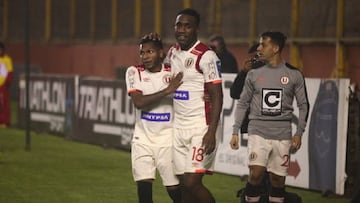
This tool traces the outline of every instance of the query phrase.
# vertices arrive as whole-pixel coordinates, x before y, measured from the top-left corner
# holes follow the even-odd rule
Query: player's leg
[[[202,179],[204,175],[205,174],[199,173],[185,173],[184,176],[184,187],[186,192],[192,197],[192,201],[190,202],[209,203],[214,203],[215,201],[214,197],[213,196],[209,190],[203,185]]]
[[[269,202],[278,203],[283,203],[285,199],[284,197],[285,193],[285,185],[284,187],[285,180],[285,176],[280,176],[273,173],[270,173],[270,179],[271,185],[269,193]]]
[[[285,198],[284,199],[285,191],[285,178],[288,173],[288,169],[290,161],[290,154],[291,140],[272,140],[273,149],[271,154],[269,157],[269,165],[268,169],[270,173],[270,180],[271,186],[269,196],[269,201],[272,202],[280,203],[284,202]]]
[[[181,192],[179,182],[179,180],[175,174],[173,169],[172,162],[172,147],[168,146],[170,147],[161,147],[154,151],[155,157],[154,155],[156,167],[158,170],[163,182],[163,185],[166,186],[167,191],[170,197],[173,201],[175,203],[181,203]]]
[[[186,165],[183,183],[184,189],[189,195],[193,197],[193,201],[202,203],[203,202],[210,203],[215,201],[214,197],[208,189],[203,183],[202,180],[205,174],[212,174],[213,170],[216,150],[210,154],[206,154],[202,145],[203,137],[206,133],[208,129],[208,126],[205,126],[194,129],[188,132],[192,135],[191,142],[189,147],[190,151],[188,152],[186,160],[187,160]]]
[[[173,163],[174,171],[178,178],[180,182],[181,193],[182,197],[182,202],[185,203],[189,202],[193,202],[193,201],[189,195],[185,190],[184,185],[184,174],[187,156],[189,150],[188,150],[190,142],[190,137],[187,131],[188,130],[185,130],[174,128],[173,149],[173,154],[172,152],[173,160],[172,158]]]
[[[150,179],[146,180],[137,181],[137,191],[139,203],[153,203],[152,198],[152,180],[148,180]]]
[[[137,143],[133,143],[131,147],[132,169],[133,177],[137,184],[137,191],[139,203],[152,203],[152,183],[155,178],[156,169],[155,164],[153,158],[153,153],[149,146]]]
[[[181,190],[180,185],[176,185],[172,186],[166,186],[166,187],[168,194],[173,201],[173,203],[181,203],[181,201],[182,197],[181,199],[182,194]]]
[[[266,169],[265,167],[256,165],[251,165],[253,166],[249,166],[249,174],[248,181],[245,188],[245,198],[246,202],[258,202],[263,191],[264,191],[263,178],[264,173]]]
[[[269,154],[271,150],[271,145],[268,144],[267,140],[257,135],[249,135],[248,142],[248,147],[249,161],[248,159],[249,167],[249,175],[245,190],[245,198],[246,202],[258,202],[260,199],[261,192],[264,190],[263,179],[264,174],[266,170],[266,167]]]

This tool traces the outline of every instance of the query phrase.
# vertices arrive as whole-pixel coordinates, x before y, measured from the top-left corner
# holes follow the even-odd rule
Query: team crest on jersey
[[[255,161],[257,158],[257,154],[255,152],[251,152],[249,156],[249,161]]]
[[[280,83],[284,85],[289,83],[289,78],[285,76],[283,77],[281,77],[280,81],[282,82]]]
[[[163,83],[168,84],[169,84],[169,83],[171,79],[170,75],[168,74],[166,75],[164,75],[163,78]]]
[[[186,68],[190,68],[193,64],[194,63],[194,59],[192,58],[187,58],[185,61],[185,65],[184,63],[185,67]]]

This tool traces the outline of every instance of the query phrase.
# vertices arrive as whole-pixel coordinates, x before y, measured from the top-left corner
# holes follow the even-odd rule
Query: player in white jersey
[[[170,197],[174,203],[181,203],[181,193],[179,185],[179,181],[174,172],[172,165],[173,119],[173,104],[172,95],[181,83],[182,73],[172,77],[170,66],[162,64],[164,56],[162,41],[145,37],[140,41],[140,57],[142,64],[137,66],[132,66],[127,69],[126,76],[126,80],[127,90],[136,108],[136,119],[134,133],[131,147],[132,169],[134,179],[137,183],[138,197],[140,203],[152,203],[152,183],[155,178],[157,168]]]
[[[175,25],[175,36],[178,44],[171,47],[164,62],[171,64],[173,73],[183,72],[183,82],[174,95],[174,148],[173,157],[175,172],[179,177],[183,191],[182,202],[197,202],[210,203],[215,202],[214,198],[208,189],[203,185],[202,180],[204,174],[212,172],[217,144],[216,136],[222,107],[223,96],[220,71],[221,67],[220,61],[215,53],[197,39],[197,35],[199,27],[200,17],[198,13],[192,9],[184,9],[177,14]],[[204,99],[204,95],[208,95],[209,99]]]
[[[289,202],[285,198],[285,179],[288,170],[290,159],[290,149],[298,150],[301,145],[301,138],[305,128],[308,115],[309,105],[304,77],[299,70],[286,63],[281,56],[281,52],[285,44],[286,38],[281,32],[264,32],[260,38],[260,43],[257,49],[260,60],[266,64],[258,68],[250,70],[246,77],[245,84],[236,108],[235,115],[235,121],[233,127],[233,134],[230,144],[233,149],[239,149],[239,141],[238,134],[240,127],[244,120],[248,108],[250,108],[248,131],[249,176],[245,191],[245,196],[246,202],[260,202],[261,180],[266,169],[269,173],[271,186],[268,198],[270,202],[282,203],[283,202]],[[297,129],[293,136],[291,124],[293,109],[293,99],[296,98],[299,114]]]

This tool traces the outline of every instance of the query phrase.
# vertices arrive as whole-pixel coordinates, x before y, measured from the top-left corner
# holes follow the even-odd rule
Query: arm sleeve
[[[127,69],[125,77],[126,82],[127,92],[128,94],[135,91],[141,91],[140,83],[140,79],[139,72],[136,67],[132,66],[131,66]]]
[[[295,96],[297,101],[297,105],[299,109],[299,118],[296,132],[296,136],[297,135],[303,136],[302,135],[305,129],[307,123],[309,110],[309,103],[308,99],[306,86],[304,77],[300,71],[297,84],[295,88]]]
[[[250,105],[250,101],[252,100],[253,92],[253,87],[251,81],[251,72],[248,73],[246,77],[244,87],[239,100],[238,100],[235,111],[235,117],[233,127],[233,134],[238,134],[238,133],[245,118],[247,110],[248,109]]]
[[[221,78],[221,63],[219,59],[213,51],[209,50],[204,53],[200,61],[200,68],[203,73],[204,79],[206,83],[212,83],[214,84],[221,83],[222,79]]]

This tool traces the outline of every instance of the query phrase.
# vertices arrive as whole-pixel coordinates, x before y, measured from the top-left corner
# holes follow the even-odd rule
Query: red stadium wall
[[[35,44],[30,46],[30,63],[34,65],[40,66],[44,73],[67,74],[76,74],[88,76],[95,76],[109,78],[115,78],[115,68],[120,66],[125,67],[138,63],[139,59],[138,54],[138,45],[37,45]],[[300,48],[300,53],[303,66],[303,70],[305,77],[314,78],[330,78],[335,68],[335,47],[331,45],[307,45]],[[355,46],[347,46],[346,51],[346,66],[351,83],[355,83],[360,86],[360,45]],[[9,44],[7,47],[8,52],[12,57],[15,64],[24,64],[25,59],[24,54],[24,45],[20,44]],[[245,59],[247,51],[247,46],[242,46],[228,45],[229,49],[236,57],[240,66]],[[288,60],[289,54],[287,46],[283,52],[284,59]]]

